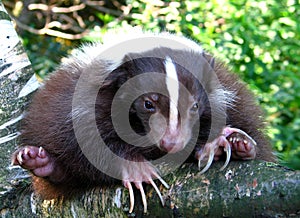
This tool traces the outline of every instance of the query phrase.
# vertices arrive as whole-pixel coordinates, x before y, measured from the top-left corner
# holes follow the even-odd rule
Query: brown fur
[[[269,140],[266,134],[266,124],[264,118],[264,114],[258,104],[253,94],[251,93],[243,82],[241,82],[237,75],[229,72],[223,64],[217,63],[215,69],[215,70],[222,85],[227,89],[232,91],[236,93],[236,97],[235,102],[232,107],[227,107],[227,125],[240,129],[248,133],[257,143],[257,159],[268,161],[275,161],[275,157],[272,153],[271,145]]]
[[[116,183],[117,181],[104,174],[91,165],[82,153],[77,143],[73,130],[72,120],[70,116],[72,109],[72,99],[74,90],[77,82],[83,70],[82,67],[74,63],[69,64],[57,70],[36,94],[33,99],[26,116],[22,124],[22,133],[21,138],[22,146],[30,145],[35,146],[41,146],[50,154],[54,161],[55,165],[55,174],[45,178],[40,178],[33,175],[33,186],[36,192],[48,199],[64,195],[69,196],[90,187],[103,184],[110,185]],[[248,133],[258,143],[257,152],[257,158],[269,161],[274,161],[269,142],[264,133],[265,129],[263,114],[254,99],[252,94],[248,91],[245,85],[239,81],[238,77],[228,72],[226,68],[221,64],[215,64],[214,69],[222,85],[228,90],[236,93],[236,99],[230,107],[227,107],[227,125],[240,129]],[[130,146],[119,139],[113,129],[110,119],[110,111],[111,101],[119,85],[126,81],[131,76],[121,71],[117,71],[109,76],[105,84],[99,93],[96,104],[100,109],[96,111],[97,117],[97,123],[100,128],[101,135],[107,138],[106,142],[114,152],[128,159],[139,159],[142,157],[152,158],[151,154],[160,155],[164,155],[155,147],[148,151],[135,150]],[[96,72],[91,72],[91,82],[98,89]],[[93,67],[99,67],[100,71],[104,64],[100,62],[92,63]],[[206,55],[208,62],[212,62],[212,57]],[[197,146],[203,146],[204,142],[200,140]],[[87,128],[82,126],[82,131],[88,132]],[[135,128],[142,128],[142,125],[137,124]],[[217,132],[221,132],[218,128]]]

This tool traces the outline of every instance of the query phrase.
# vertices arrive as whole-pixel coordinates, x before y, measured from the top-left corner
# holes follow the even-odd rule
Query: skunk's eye
[[[154,112],[155,110],[155,108],[152,102],[148,100],[145,100],[144,103],[144,108],[151,112]]]
[[[199,107],[199,103],[197,102],[193,104],[191,108],[191,111],[195,112],[198,111]]]

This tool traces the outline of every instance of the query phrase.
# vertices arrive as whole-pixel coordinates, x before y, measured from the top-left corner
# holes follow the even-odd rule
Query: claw
[[[220,169],[220,171],[224,170],[227,166],[230,160],[231,156],[231,146],[228,144],[226,144],[224,150],[226,153],[226,160],[224,164]]]
[[[153,187],[157,193],[160,199],[163,206],[165,205],[164,199],[163,199],[160,191],[152,179],[149,180],[150,183]]]
[[[17,156],[17,159],[20,165],[24,164],[23,163],[23,157],[22,156],[23,152],[20,151]]]
[[[129,181],[125,181],[124,184],[125,187],[128,188],[129,192],[130,202],[130,206],[129,213],[132,213],[134,206],[134,198],[133,189],[131,183]]]
[[[143,205],[144,209],[144,213],[147,213],[147,202],[145,193],[141,182],[137,182],[139,183],[135,183],[136,186],[140,191],[142,198]]]
[[[201,166],[201,162],[202,158],[200,157],[198,161],[198,167],[200,170]]]
[[[165,188],[169,189],[170,188],[168,184],[155,172],[153,172],[153,174],[155,177],[156,178],[165,186]]]
[[[40,156],[43,150],[43,148],[41,147],[39,147],[38,155]]]
[[[147,201],[145,192],[142,183],[145,182],[151,184],[157,193],[163,206],[164,206],[164,200],[160,191],[157,186],[154,182],[153,180],[154,178],[159,180],[167,189],[169,189],[169,185],[162,179],[158,173],[158,170],[148,162],[144,161],[146,162],[141,162],[141,165],[140,165],[129,168],[125,167],[123,173],[123,183],[124,185],[129,191],[130,202],[129,213],[132,213],[134,208],[134,197],[133,188],[131,183],[134,183],[135,187],[140,190],[140,192],[144,209],[144,213],[148,212],[147,211]]]
[[[255,147],[257,144],[254,139],[245,132],[242,130],[235,128],[230,128],[233,130],[247,137],[251,142],[251,144],[252,142]]]
[[[24,152],[25,155],[28,155],[30,150],[28,149],[30,148],[25,147]]]
[[[45,151],[43,147],[39,147],[38,156],[42,158],[46,157],[45,156]]]
[[[212,149],[210,149],[209,157],[206,165],[200,172],[200,174],[202,174],[208,170],[211,165],[213,161],[214,155],[214,150]],[[199,161],[198,166],[200,166],[200,158]]]
[[[207,157],[208,155],[208,160],[205,167],[200,171],[200,174],[202,174],[208,170],[212,163],[218,148],[223,147],[226,154],[226,160],[224,164],[220,169],[220,170],[224,170],[227,166],[228,165],[232,155],[232,150],[231,145],[236,145],[236,146],[240,145],[240,141],[244,143],[246,148],[250,147],[245,145],[250,144],[255,146],[257,145],[255,141],[248,134],[242,130],[236,128],[232,128],[227,126],[223,130],[221,136],[220,136],[213,141],[204,145],[204,147],[200,150],[196,152],[196,157],[198,160],[198,166],[200,170],[201,168],[201,161]],[[241,138],[231,134],[238,133],[244,136]],[[242,138],[244,137],[248,138],[246,139]]]

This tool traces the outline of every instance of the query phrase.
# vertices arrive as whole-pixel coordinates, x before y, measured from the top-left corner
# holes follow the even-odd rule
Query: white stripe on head
[[[176,68],[170,57],[166,57],[165,65],[166,75],[166,81],[167,89],[169,93],[170,102],[169,119],[169,124],[170,130],[171,132],[175,132],[177,128],[178,122],[178,108],[177,110],[179,95],[179,83]]]

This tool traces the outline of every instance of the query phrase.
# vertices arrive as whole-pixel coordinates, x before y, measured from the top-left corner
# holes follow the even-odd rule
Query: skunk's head
[[[157,35],[147,35],[127,41],[121,43],[108,49],[104,53],[100,46],[95,46],[92,50],[102,54],[88,63],[87,72],[88,81],[97,87],[102,78],[108,76],[102,85],[102,89],[106,94],[101,95],[99,106],[107,110],[107,106],[102,106],[101,98],[112,99],[111,114],[115,131],[122,139],[130,144],[139,146],[155,144],[163,151],[173,153],[180,151],[193,139],[206,138],[215,138],[225,124],[226,114],[226,106],[230,97],[219,82],[214,70],[214,59],[204,53],[200,46],[188,39],[167,34],[159,34]],[[152,140],[149,144],[147,140]]]
[[[214,91],[216,87],[212,87],[214,84],[211,79],[211,66],[203,56],[203,54],[180,50],[174,50],[162,47],[140,54],[127,54],[124,63],[118,70],[122,74],[127,76],[123,83],[131,83],[129,92],[123,93],[124,96],[129,95],[134,99],[130,109],[130,123],[133,130],[141,135],[146,135],[151,138],[162,151],[173,153],[180,151],[186,146],[193,136],[193,130],[199,128],[199,118],[205,116],[210,120],[210,108],[209,97]],[[206,124],[210,127],[210,123]],[[196,131],[197,135],[200,132]]]

